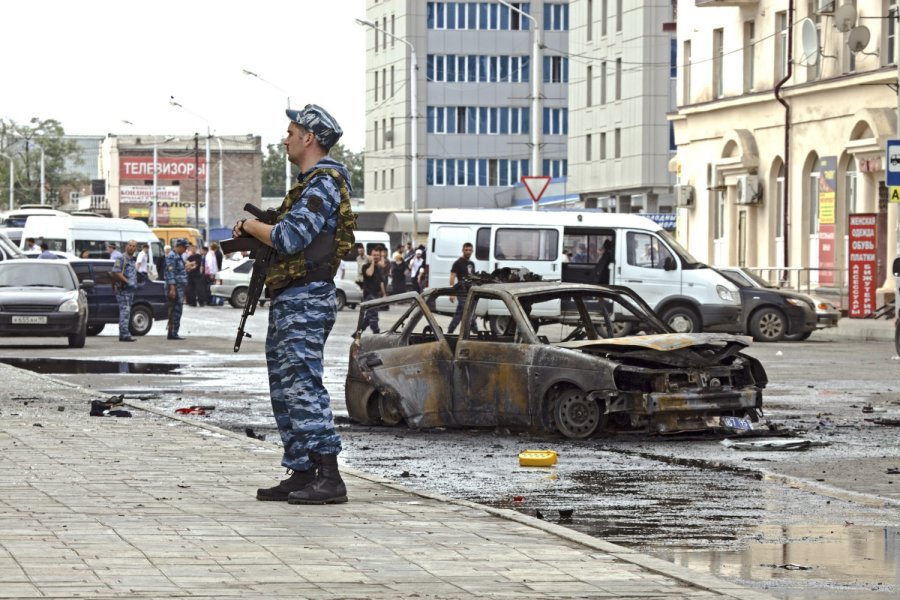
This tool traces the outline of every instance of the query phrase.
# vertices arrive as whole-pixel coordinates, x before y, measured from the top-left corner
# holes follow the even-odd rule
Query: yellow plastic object
[[[557,453],[552,450],[525,450],[518,455],[520,466],[537,467],[542,467],[551,466],[557,463]]]

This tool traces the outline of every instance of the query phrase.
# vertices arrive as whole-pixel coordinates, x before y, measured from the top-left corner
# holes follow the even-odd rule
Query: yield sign
[[[538,203],[543,194],[546,190],[550,182],[551,178],[550,176],[524,176],[520,179],[526,188],[534,203]]]

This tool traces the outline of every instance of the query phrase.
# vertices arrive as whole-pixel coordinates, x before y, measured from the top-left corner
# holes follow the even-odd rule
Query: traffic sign
[[[900,186],[900,139],[890,139],[887,141],[886,174],[886,186],[891,187]]]
[[[550,176],[524,176],[520,179],[526,188],[534,203],[537,204],[549,185],[551,178]]]

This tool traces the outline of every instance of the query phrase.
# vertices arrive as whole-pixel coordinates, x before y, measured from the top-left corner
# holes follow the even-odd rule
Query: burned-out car
[[[487,283],[468,290],[458,334],[445,334],[456,310],[454,289],[430,289],[423,294],[407,293],[361,304],[359,325],[350,352],[345,398],[350,418],[362,424],[406,424],[413,428],[446,427],[504,427],[512,429],[557,431],[569,438],[584,438],[605,430],[638,429],[658,434],[719,428],[746,429],[762,415],[762,391],[768,380],[760,362],[740,352],[751,342],[747,337],[724,334],[674,334],[642,300],[625,288],[551,282]],[[378,311],[381,334],[364,332],[368,310]]]

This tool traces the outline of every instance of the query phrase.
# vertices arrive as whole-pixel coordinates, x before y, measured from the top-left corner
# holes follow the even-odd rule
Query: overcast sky
[[[0,61],[0,117],[26,123],[33,117],[58,119],[69,134],[149,134],[182,136],[206,132],[208,125],[216,135],[261,135],[265,144],[279,142],[287,126],[284,110],[289,95],[292,108],[317,103],[333,114],[345,131],[342,141],[352,151],[362,151],[365,138],[365,29],[354,22],[354,18],[365,18],[364,0],[257,0],[249,3],[202,0],[155,0],[146,3],[127,0],[13,0],[1,3],[3,57]],[[255,72],[270,84],[242,73],[243,68]],[[171,95],[185,108],[181,110],[168,104]]]

